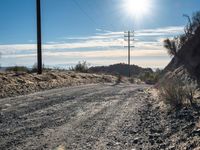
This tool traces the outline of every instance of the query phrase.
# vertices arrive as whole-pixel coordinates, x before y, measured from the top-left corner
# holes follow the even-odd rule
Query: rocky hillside
[[[108,66],[90,67],[89,72],[96,73],[103,73],[117,75],[128,76],[129,74],[129,66],[127,64],[119,63],[121,64],[116,64]],[[152,69],[148,68],[143,68],[136,65],[131,65],[130,67],[131,71],[131,75],[133,76],[137,76],[137,75],[147,72],[151,72],[149,73],[153,72]]]
[[[168,94],[166,98],[159,94],[159,99],[164,101],[163,105],[168,109],[164,111],[168,113],[163,117],[167,124],[169,124],[164,127],[171,127],[171,132],[172,133],[168,134],[170,139],[171,139],[170,144],[177,140],[174,145],[178,145],[178,147],[172,147],[172,149],[188,149],[200,150],[200,110],[200,91],[199,87],[200,83],[200,12],[196,12],[193,16],[185,28],[185,34],[181,35],[177,38],[171,40],[167,39],[164,41],[164,45],[167,49],[169,54],[173,57],[170,63],[165,67],[164,72],[164,77],[160,79],[158,83],[159,87],[159,93],[162,93],[162,88],[166,90],[163,91]],[[178,102],[176,101],[181,100],[181,107],[177,107],[177,105],[173,105],[173,102]],[[187,89],[187,90],[181,92],[175,89]],[[166,100],[171,100],[171,104],[167,103],[166,106]],[[183,95],[187,95],[188,96],[184,99]],[[186,93],[188,89],[189,94]],[[190,102],[188,101],[190,98]],[[172,96],[177,95],[174,97]]]
[[[189,78],[197,79],[199,82],[200,76],[200,26],[195,32],[193,36],[184,43],[182,47],[178,50],[177,55],[178,56],[174,56],[170,63],[166,66],[165,71],[168,75],[170,71],[171,72],[170,74],[171,76],[174,75],[181,77],[186,76]]]

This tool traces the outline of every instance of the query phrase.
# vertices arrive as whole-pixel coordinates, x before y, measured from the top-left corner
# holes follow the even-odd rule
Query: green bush
[[[9,67],[5,70],[8,71],[12,71],[17,73],[20,72],[24,72],[29,73],[30,71],[27,67],[23,66],[16,66],[12,67]]]

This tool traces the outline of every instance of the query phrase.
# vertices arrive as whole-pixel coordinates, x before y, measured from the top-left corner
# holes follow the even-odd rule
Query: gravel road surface
[[[129,85],[121,84],[117,85],[103,84],[92,84],[94,85],[89,85],[65,88],[51,90],[28,95],[11,98],[0,99],[0,149],[5,150],[9,149],[14,150],[30,150],[34,149],[41,150],[45,149],[62,150],[76,149],[77,150],[89,149],[93,150],[116,149],[126,150],[143,149],[150,149],[153,144],[149,140],[149,134],[145,135],[147,128],[143,127],[142,122],[144,122],[142,117],[146,115],[148,121],[148,115],[143,113],[148,112],[148,108],[152,105],[148,102],[149,96],[145,90],[150,87],[147,85]],[[150,125],[147,121],[147,126]]]

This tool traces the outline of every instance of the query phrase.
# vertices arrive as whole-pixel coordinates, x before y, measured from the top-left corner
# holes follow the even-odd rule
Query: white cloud
[[[105,47],[119,46],[124,46],[123,43],[125,44],[123,37],[124,32],[108,32],[104,33],[100,33],[94,36],[78,37],[70,38],[70,37],[67,39],[75,39],[79,41],[71,42],[57,42],[51,41],[46,43],[48,44],[44,44],[43,47],[45,50],[49,50],[54,49],[52,50],[67,49],[73,49],[86,48]],[[170,34],[177,35],[175,34],[180,34],[184,31],[182,26],[178,27],[167,27],[163,28],[153,29],[140,30],[135,32],[135,36],[141,36],[145,39],[146,36],[156,35],[158,39],[155,39],[155,42],[149,42],[147,39],[145,42],[137,39],[134,43],[134,44],[139,46],[146,45],[150,45],[154,46],[161,45],[161,41],[159,39],[161,35],[166,36]],[[0,45],[0,52],[5,53],[15,53],[15,51],[35,50],[37,45],[33,44],[12,44],[10,45]],[[81,40],[85,39],[84,40],[84,41]]]
[[[161,36],[165,35],[163,36],[170,35],[177,35],[182,34],[184,30],[184,26],[170,26],[172,27],[168,27],[153,29],[149,29],[136,31],[135,34],[137,36]]]
[[[79,59],[83,58],[87,61],[87,58],[100,58],[104,57],[105,58],[126,57],[127,53],[125,48],[123,47],[128,44],[124,40],[124,32],[114,32],[97,29],[98,33],[92,36],[78,37],[68,37],[64,38],[61,42],[56,42],[52,41],[45,44],[43,44],[44,54],[46,56],[50,56],[54,57],[54,61],[58,62],[60,57]],[[162,57],[167,56],[162,45],[162,42],[165,37],[169,37],[177,35],[183,33],[183,26],[176,26],[174,27],[169,27],[154,29],[148,29],[135,31],[135,35],[136,39],[132,44],[136,47],[132,51],[134,57],[146,57],[148,60],[148,57]],[[23,58],[32,57],[36,57],[36,48],[37,48],[35,44],[11,44],[9,45],[0,45],[0,51],[3,55],[3,58],[12,58],[14,59],[21,58],[23,62]],[[153,35],[153,38],[149,39],[147,38]],[[1,64],[3,65],[4,63],[2,60]],[[7,61],[8,65],[10,63]],[[66,40],[65,43],[63,40]],[[13,62],[13,60],[9,62]],[[165,63],[161,63],[162,65]],[[166,66],[166,61],[165,64]]]
[[[62,56],[68,58],[75,57],[73,58],[78,58],[82,57],[87,58],[99,58],[103,57],[105,58],[122,57],[126,57],[127,55],[127,51],[123,50],[114,50],[114,53],[113,50],[106,50],[104,51],[93,51],[87,52],[89,51],[81,52],[49,52],[44,53],[44,55],[49,56]],[[162,50],[142,50],[136,51],[132,50],[132,56],[137,57],[150,57],[154,56],[155,57],[166,56],[166,52]]]

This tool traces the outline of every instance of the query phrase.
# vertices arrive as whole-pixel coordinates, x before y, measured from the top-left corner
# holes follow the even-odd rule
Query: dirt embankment
[[[178,110],[173,109],[169,106],[168,106],[161,101],[158,95],[158,91],[154,89],[153,91],[151,88],[150,92],[149,92],[151,96],[150,101],[147,101],[147,108],[141,112],[142,119],[140,120],[140,124],[148,134],[148,139],[152,146],[152,147],[148,149],[155,148],[153,145],[157,144],[160,146],[156,147],[160,149],[175,150],[199,150],[200,148],[200,113],[199,108],[185,107]],[[199,102],[199,97],[198,100]]]
[[[71,86],[84,84],[101,83],[105,83],[103,82],[110,83],[114,82],[118,79],[114,76],[106,75],[91,74],[62,71],[47,71],[49,72],[45,72],[41,75],[38,75],[34,73],[33,74],[23,73],[19,73],[7,72],[1,73],[0,71],[0,98],[10,97],[13,96],[22,95],[39,91],[44,90],[61,87],[66,86]]]

